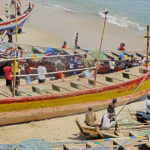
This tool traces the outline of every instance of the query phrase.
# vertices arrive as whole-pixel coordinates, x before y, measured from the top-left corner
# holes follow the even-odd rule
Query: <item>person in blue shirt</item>
[[[75,60],[75,56],[73,56],[70,61],[70,68],[71,70],[76,69],[78,69],[78,63],[76,59]],[[73,75],[74,75],[78,72],[74,71],[70,73],[72,74]]]

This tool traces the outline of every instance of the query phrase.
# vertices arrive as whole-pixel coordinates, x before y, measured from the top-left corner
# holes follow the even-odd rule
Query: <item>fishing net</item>
[[[32,138],[21,142],[17,144],[15,148],[19,150],[52,150],[51,146],[49,142],[43,139],[36,138]]]

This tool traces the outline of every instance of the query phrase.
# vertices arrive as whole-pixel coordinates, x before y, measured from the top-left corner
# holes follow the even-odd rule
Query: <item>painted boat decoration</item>
[[[12,18],[14,19],[6,20],[1,19],[0,24],[0,32],[5,31],[3,30],[8,30],[13,29],[13,31],[16,27],[16,18]],[[33,3],[30,10],[28,9],[20,16],[17,17],[17,23],[18,29],[20,29],[28,18],[32,11],[34,7],[34,5]]]
[[[69,115],[86,112],[89,106],[93,106],[94,110],[98,110],[106,108],[111,101],[113,97],[117,97],[118,101],[117,100],[117,105],[121,105],[126,102],[145,76],[145,68],[141,67],[135,67],[128,70],[128,72],[124,71],[116,72],[111,74],[97,75],[97,87],[93,89],[94,81],[93,77],[89,78],[77,79],[73,76],[62,80],[52,81],[48,80],[43,84],[38,84],[36,81],[29,85],[20,85],[18,89],[16,89],[16,96],[12,97],[9,89],[3,85],[0,90],[0,123],[1,125],[17,123],[26,122],[30,121],[63,116]],[[134,101],[139,98],[146,94],[150,89],[149,84],[150,86],[150,74],[138,90],[131,101]],[[3,78],[3,84],[5,80]]]

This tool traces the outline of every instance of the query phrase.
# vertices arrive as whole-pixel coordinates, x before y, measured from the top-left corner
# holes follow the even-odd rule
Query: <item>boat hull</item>
[[[57,94],[49,95],[30,96],[24,97],[18,97],[3,99],[0,100],[0,125],[4,125],[9,124],[25,122],[50,118],[63,116],[86,112],[88,107],[91,106],[96,110],[100,110],[106,108],[111,101],[113,97],[117,97],[118,101],[117,100],[117,105],[122,105],[128,101],[131,95],[143,79],[144,75],[136,79],[126,82],[120,84],[116,84],[112,86],[108,86],[103,88],[98,88],[87,90]],[[150,76],[149,76],[139,89],[130,102],[135,100],[141,97],[147,93],[150,89],[149,87],[150,81]]]
[[[4,21],[0,22],[0,32],[5,31],[3,30],[7,30],[14,29],[12,30],[16,29],[16,18],[12,19],[9,20],[11,21]],[[17,18],[17,25],[18,29],[21,28],[29,16],[31,12],[33,9],[34,5],[32,5],[32,9],[29,11],[30,10],[25,11],[27,12]]]

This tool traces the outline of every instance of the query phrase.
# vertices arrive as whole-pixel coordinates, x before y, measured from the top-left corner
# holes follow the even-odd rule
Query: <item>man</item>
[[[117,131],[118,125],[114,117],[110,111],[111,110],[107,110],[107,113],[103,115],[101,122],[100,128],[103,129],[108,129],[112,127],[115,127],[116,132]]]
[[[114,115],[115,115],[115,105],[117,101],[117,99],[115,98],[113,98],[112,103],[110,103],[107,109],[108,112]]]
[[[146,101],[146,114],[149,115],[150,115],[150,93],[149,91]]]
[[[40,66],[39,66],[37,71],[38,73],[38,83],[44,83],[45,81],[45,73],[47,73],[46,68],[42,65]]]
[[[31,77],[29,75],[31,72],[31,70],[27,59],[27,63],[24,64],[24,68],[26,75],[27,73],[26,80],[26,84],[30,84],[31,82]]]
[[[76,49],[80,48],[78,46],[78,37],[79,33],[76,33],[75,44],[75,49]]]
[[[83,63],[84,68],[89,68],[89,64],[90,66],[89,61],[89,57],[88,59],[87,54],[84,54]]]
[[[76,59],[75,60],[75,56],[72,56],[71,60],[70,61],[70,68],[71,70],[78,69],[78,63]],[[73,75],[77,75],[75,74],[78,72],[74,71],[70,73]]]
[[[6,86],[12,87],[12,80],[11,73],[12,71],[10,67],[10,64],[7,64],[3,69],[3,70],[5,74],[6,82]]]
[[[113,57],[109,62],[109,72],[112,73],[114,72],[115,68],[115,62]]]
[[[90,107],[88,108],[89,112],[85,114],[85,121],[84,121],[87,126],[92,126],[92,127],[96,126],[96,115],[93,111],[92,107]]]
[[[62,46],[62,48],[65,48],[63,49],[67,48],[67,42],[65,40]]]

